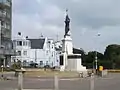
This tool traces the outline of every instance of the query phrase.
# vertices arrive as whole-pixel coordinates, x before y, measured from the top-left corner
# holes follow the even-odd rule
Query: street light
[[[97,49],[95,52],[95,65],[96,73],[97,75],[98,64],[98,60]],[[97,36],[98,37],[102,34],[98,33]]]
[[[97,55],[97,51],[95,51],[95,65],[96,73],[97,75],[98,64],[98,60],[97,57],[98,59]]]

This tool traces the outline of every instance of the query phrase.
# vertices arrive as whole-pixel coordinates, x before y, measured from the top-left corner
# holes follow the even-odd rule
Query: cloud
[[[120,6],[119,7],[120,1],[118,0],[67,0],[63,1],[53,0],[50,2],[53,3],[63,10],[63,9],[68,8],[69,8],[69,11],[72,19],[74,19],[73,21],[74,25],[81,25],[85,27],[100,28],[106,26],[120,24],[120,14],[119,10]]]
[[[119,32],[120,28],[120,10],[119,12],[120,4],[120,0],[14,0],[13,3],[13,37],[19,31],[23,32],[25,35],[29,35],[31,37],[39,37],[42,32],[45,36],[55,38],[58,33],[60,38],[62,38],[64,34],[64,27],[65,9],[68,8],[69,10],[69,15],[71,19],[71,29],[74,46],[79,48],[83,48],[85,51],[94,50],[94,49],[103,52],[107,44],[117,43],[119,44],[120,42],[118,38],[120,38]],[[100,38],[96,37],[97,33],[101,33],[101,34]]]

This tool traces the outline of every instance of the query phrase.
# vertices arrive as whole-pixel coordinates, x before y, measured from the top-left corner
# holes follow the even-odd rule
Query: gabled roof
[[[30,40],[31,44],[31,49],[43,49],[44,44],[45,40],[46,39],[28,39],[26,40]]]

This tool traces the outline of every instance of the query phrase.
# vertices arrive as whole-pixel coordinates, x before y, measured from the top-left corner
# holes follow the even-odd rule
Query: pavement
[[[90,85],[91,79],[89,78],[59,78],[59,90],[90,90]],[[54,78],[36,77],[38,78],[24,78],[23,85],[24,90],[53,90],[54,88]],[[106,77],[103,78],[99,77],[95,77],[94,80],[95,84],[93,85],[95,86],[94,89],[95,90],[120,90],[120,74],[118,73],[113,73],[115,74],[110,74]],[[18,84],[17,77],[16,79],[10,80],[0,81],[0,90],[17,90]]]

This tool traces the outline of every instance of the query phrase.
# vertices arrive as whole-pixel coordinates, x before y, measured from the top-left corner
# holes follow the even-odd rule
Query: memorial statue
[[[70,29],[69,27],[70,19],[67,12],[69,11],[67,10],[66,9],[66,13],[65,26],[65,33],[64,37],[70,34],[68,34],[68,33]]]

